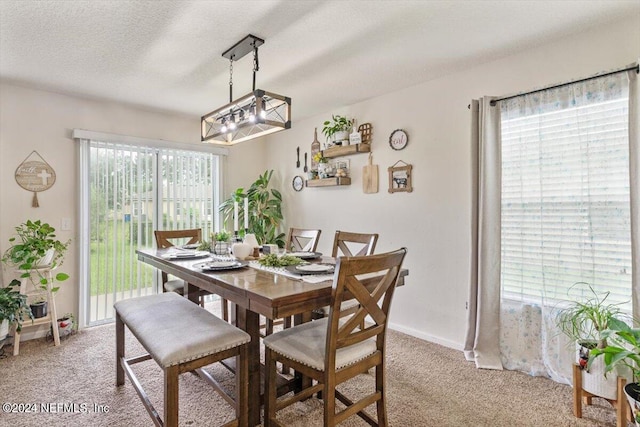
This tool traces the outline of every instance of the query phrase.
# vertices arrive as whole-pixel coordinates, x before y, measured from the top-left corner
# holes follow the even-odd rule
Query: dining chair
[[[291,227],[288,232],[285,249],[292,252],[316,252],[319,240],[322,231],[318,229],[304,229]],[[266,319],[265,326],[265,336],[272,334],[273,332],[274,325],[282,324],[284,329],[290,328],[293,323],[293,316],[289,316],[279,320]],[[282,374],[289,374],[290,371],[287,365],[282,365]]]
[[[315,252],[319,241],[321,230],[317,229],[311,229],[289,228],[287,239],[287,245],[285,249],[292,252]]]
[[[264,338],[266,369],[264,423],[265,427],[280,425],[276,419],[277,411],[321,392],[324,405],[324,426],[333,426],[356,414],[372,426],[387,426],[385,375],[385,340],[390,306],[403,260],[406,253],[406,247],[392,252],[376,255],[338,258],[332,288],[330,311],[328,317],[300,325],[275,333]],[[276,362],[285,363],[316,382],[290,396],[286,395],[279,401],[277,397]],[[360,374],[367,372],[371,368],[375,368],[375,384],[373,392],[356,401],[335,389],[338,385]],[[358,301],[358,308],[355,314],[347,319],[341,318],[340,307],[345,300],[353,297]],[[376,404],[377,420],[363,410],[372,403]],[[373,320],[364,329],[360,329],[360,323],[367,315]],[[336,407],[336,399],[347,407],[343,409]]]
[[[348,232],[337,230],[335,234],[332,252],[332,257],[336,258],[340,256],[367,256],[373,254],[378,238],[378,233],[360,233]],[[341,313],[342,317],[354,314],[358,307],[358,304],[356,300],[350,300],[344,302],[341,309]],[[326,317],[329,311],[329,307],[323,307],[312,312],[312,317],[315,319]],[[364,327],[364,318],[362,321]]]
[[[332,257],[345,256],[363,256],[373,254],[378,238],[378,234],[372,234],[348,232],[337,230],[335,234],[332,253]]]
[[[155,230],[154,233],[156,241],[156,245],[158,249],[163,249],[175,246],[175,242],[181,245],[190,245],[202,242],[202,229],[181,229],[179,230]],[[166,272],[162,272],[163,292],[175,292],[181,295],[184,293],[184,281],[181,279],[170,278]],[[221,313],[224,320],[227,321],[229,317],[227,300],[221,298]],[[207,291],[199,290],[199,303],[204,308],[204,296],[211,294]]]
[[[319,229],[311,229],[289,228],[285,249],[292,252],[316,252],[321,232]],[[280,321],[275,322],[270,319],[266,319],[265,335],[268,335],[272,333],[274,324],[279,324]],[[290,327],[292,323],[292,317],[285,317],[282,322],[284,328]]]

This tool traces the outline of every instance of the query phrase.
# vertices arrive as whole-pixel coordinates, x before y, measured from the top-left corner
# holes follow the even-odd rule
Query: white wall
[[[460,349],[464,340],[469,271],[470,219],[470,116],[467,106],[471,99],[486,95],[507,95],[591,75],[604,70],[620,67],[637,60],[640,55],[640,17],[636,17],[602,28],[593,28],[551,44],[469,69],[465,71],[353,105],[341,107],[304,121],[294,120],[293,129],[269,136],[268,167],[278,171],[285,199],[285,226],[322,228],[319,251],[330,252],[335,229],[380,233],[377,253],[406,246],[409,250],[405,263],[410,272],[406,286],[397,290],[390,320],[394,329]],[[295,147],[300,146],[302,152],[310,150],[314,126],[320,132],[323,122],[333,113],[356,117],[360,123],[370,122],[373,126],[373,159],[380,169],[380,191],[376,194],[363,194],[361,175],[368,156],[362,154],[350,156],[352,171],[352,185],[348,187],[307,188],[298,194],[292,190],[291,181],[295,175],[303,175],[302,169],[295,169]],[[388,167],[400,159],[413,165],[413,193],[388,193]],[[396,128],[406,129],[409,136],[408,148],[398,152],[388,146],[388,136]],[[294,98],[294,104],[314,101]]]
[[[40,219],[56,228],[60,240],[73,239],[72,245],[61,270],[69,273],[72,277],[62,284],[56,298],[58,315],[68,312],[78,313],[78,257],[77,202],[78,157],[76,144],[71,138],[71,132],[74,128],[155,139],[200,144],[200,130],[199,117],[180,116],[142,110],[129,106],[69,96],[2,83],[0,87],[0,254],[5,251],[15,226],[29,219]],[[56,171],[56,182],[50,189],[38,194],[40,208],[31,207],[32,194],[19,187],[14,178],[15,169],[35,149]],[[230,153],[224,178],[230,189],[253,181],[253,171],[264,169],[264,156],[251,154],[261,150],[261,145],[246,144]],[[71,231],[60,231],[62,218],[71,218],[73,226]],[[12,272],[4,270],[3,280],[6,285],[13,276]],[[46,326],[34,333],[46,332]]]

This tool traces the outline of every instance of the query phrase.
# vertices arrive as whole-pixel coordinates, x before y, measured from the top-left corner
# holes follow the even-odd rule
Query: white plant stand
[[[48,278],[47,288],[45,293],[48,304],[48,311],[47,315],[41,318],[26,321],[22,324],[22,328],[37,326],[44,324],[51,324],[53,336],[55,346],[60,346],[60,341],[57,320],[57,313],[55,301],[55,297],[51,290],[52,288],[52,268],[39,268],[38,271]],[[19,354],[20,334],[15,328],[14,333],[13,355],[16,356]],[[27,286],[29,282],[29,278],[21,278],[20,291],[21,294],[29,295],[34,293],[33,291],[29,292]]]

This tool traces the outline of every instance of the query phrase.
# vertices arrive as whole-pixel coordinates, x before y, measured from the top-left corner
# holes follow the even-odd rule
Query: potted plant
[[[284,247],[285,234],[280,231],[280,224],[283,219],[282,210],[282,197],[280,192],[274,188],[270,188],[270,182],[273,174],[273,170],[269,170],[260,175],[245,193],[242,187],[235,190],[231,197],[223,202],[218,209],[223,213],[224,222],[233,221],[234,202],[238,202],[241,206],[245,198],[248,198],[249,215],[248,228],[248,233],[254,234],[259,244],[277,244],[280,248]],[[239,223],[244,223],[244,210],[240,208],[239,215]],[[244,233],[241,229],[239,234],[244,235]]]
[[[324,156],[323,158],[322,152],[319,152],[315,154],[313,159],[317,162],[317,167],[318,167],[317,171],[319,178],[327,178],[329,174],[329,169],[330,167],[328,161]]]
[[[556,322],[560,330],[577,344],[577,361],[582,369],[582,386],[583,390],[598,396],[613,400],[617,398],[617,379],[605,376],[605,367],[603,363],[595,363],[587,367],[590,351],[597,348],[601,349],[607,347],[607,341],[605,331],[610,328],[626,325],[623,319],[629,320],[629,316],[622,312],[620,304],[608,303],[609,292],[598,294],[591,285],[583,282],[578,282],[571,287],[588,286],[587,296],[583,300],[572,301],[559,310],[556,317]],[[620,372],[619,374],[630,379],[629,372]]]
[[[65,313],[62,317],[57,319],[57,321],[59,332],[59,336],[62,336],[70,334],[74,332],[77,326],[74,315],[71,313]]]
[[[49,277],[44,273],[43,268],[54,268],[62,264],[65,253],[71,241],[62,242],[56,238],[55,228],[39,220],[33,221],[29,220],[14,228],[18,237],[9,238],[10,246],[3,255],[2,260],[5,264],[11,265],[21,272],[20,279],[29,278],[35,287],[46,290],[49,283]],[[63,281],[68,279],[69,275],[61,271],[52,276],[52,281]],[[20,280],[14,279],[10,285],[20,285]],[[52,287],[51,292],[57,292],[60,287]]]
[[[212,249],[215,254],[220,255],[229,255],[229,246],[230,234],[225,230],[217,232],[211,234],[212,245]]]
[[[34,319],[27,303],[27,296],[19,293],[16,289],[15,291],[13,283],[8,286],[0,289],[0,341],[6,338],[10,326],[16,324],[17,331],[20,332],[22,328],[22,324],[26,318]]]
[[[333,141],[337,145],[341,145],[343,141],[349,141],[349,132],[351,129],[353,122],[345,116],[336,115],[332,115],[332,119],[324,122],[322,131],[328,141]]]
[[[605,374],[623,368],[631,371],[631,375],[632,381],[625,385],[624,390],[628,401],[632,410],[633,417],[636,426],[640,427],[640,329],[632,328],[623,322],[612,324],[609,330],[603,331],[603,335],[607,341],[608,345],[603,348],[592,348],[587,366],[590,367],[599,362],[603,363],[605,367]]]
[[[48,311],[47,312],[48,305],[46,300],[43,295],[38,295],[29,305],[32,315],[33,313],[33,318],[38,319],[46,316]]]

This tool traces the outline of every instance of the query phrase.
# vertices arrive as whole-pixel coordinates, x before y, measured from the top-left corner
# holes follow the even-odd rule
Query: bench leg
[[[178,427],[179,391],[179,367],[177,366],[171,366],[164,369],[164,422],[166,427]]]
[[[121,363],[121,361],[124,356],[124,324],[119,314],[116,311],[116,385],[118,386],[123,385],[125,380],[124,377],[125,373]]]

